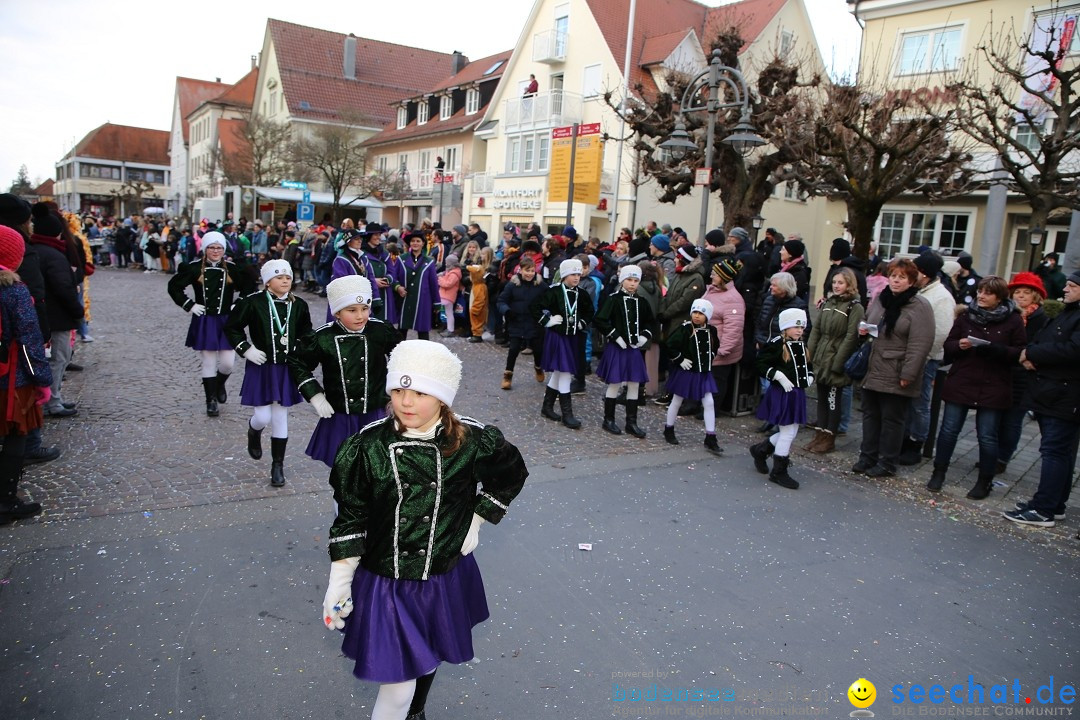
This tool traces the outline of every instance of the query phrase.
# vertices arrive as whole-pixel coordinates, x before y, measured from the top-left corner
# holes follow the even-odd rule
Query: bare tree
[[[786,149],[793,161],[777,169],[776,179],[796,182],[806,194],[844,199],[847,206],[847,227],[854,239],[854,254],[866,260],[875,226],[884,204],[903,194],[918,194],[931,201],[965,192],[972,178],[971,156],[965,143],[953,140],[957,111],[931,94],[902,91],[883,92],[854,83],[841,82],[801,94],[796,110],[773,125],[772,141]]]
[[[341,124],[317,125],[309,136],[301,136],[294,139],[291,148],[292,159],[301,170],[309,170],[326,185],[333,197],[332,210],[335,221],[340,219],[341,200],[349,190],[358,198],[367,197],[373,192],[366,179],[366,150],[360,145],[363,139],[359,129],[365,125],[362,117],[346,111],[340,111]]]
[[[989,77],[981,77],[978,66],[951,88],[960,95],[961,127],[970,137],[986,146],[1006,173],[1011,190],[1024,196],[1031,205],[1031,227],[1045,227],[1052,213],[1061,209],[1080,210],[1080,97],[1080,63],[1068,56],[1064,11],[1055,11],[1037,16],[1034,29],[1019,35],[1011,24],[990,28],[977,50]]]
[[[231,153],[225,153],[220,145],[215,151],[213,162],[221,169],[227,185],[237,185],[274,186],[292,175],[292,157],[290,151],[292,133],[289,125],[248,113],[231,130],[236,150]]]
[[[126,180],[118,188],[110,189],[109,193],[113,196],[114,210],[114,215],[120,215],[121,204],[133,206],[136,211],[141,212],[143,208],[143,196],[155,190],[151,183],[140,180]],[[132,212],[132,207],[124,207],[128,213]]]

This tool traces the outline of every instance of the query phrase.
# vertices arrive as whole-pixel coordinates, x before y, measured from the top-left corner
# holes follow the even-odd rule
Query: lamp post
[[[741,108],[740,121],[722,141],[744,156],[754,148],[765,144],[750,122],[749,92],[744,78],[738,70],[721,64],[720,52],[717,48],[712,53],[709,68],[692,79],[683,94],[679,111],[684,116],[692,112],[707,111],[707,126],[704,169],[707,177],[703,187],[701,211],[697,244],[703,243],[706,230],[712,171],[712,161],[715,135],[716,115],[719,110]],[[670,151],[675,161],[681,161],[688,153],[700,149],[687,132],[685,122],[679,117],[672,135],[658,146]],[[730,101],[720,102],[719,90],[721,86],[728,88],[733,96]],[[704,105],[698,96],[706,88],[709,93]]]
[[[1045,235],[1044,230],[1036,226],[1028,230],[1030,247],[1029,271],[1033,270],[1036,260],[1038,248],[1042,245]]]
[[[408,173],[406,161],[403,160],[399,172],[399,228],[405,228],[404,211],[404,196],[408,181]]]
[[[760,214],[756,214],[751,219],[753,231],[753,240],[756,245],[759,233],[764,224],[764,218]]]

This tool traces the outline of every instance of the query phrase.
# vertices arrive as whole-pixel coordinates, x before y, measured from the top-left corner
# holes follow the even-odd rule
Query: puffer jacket
[[[831,387],[842,387],[851,384],[851,379],[844,371],[844,364],[854,352],[859,342],[858,323],[863,320],[865,313],[857,293],[849,296],[832,295],[826,301],[811,331],[808,348],[818,382]]]
[[[934,337],[934,313],[926,299],[916,294],[901,308],[900,315],[891,333],[887,335],[882,327],[878,337],[873,342],[866,376],[863,381],[863,387],[868,390],[910,397],[918,397],[921,391],[922,375]],[[866,322],[880,326],[885,315],[880,295],[875,298],[867,312]],[[907,387],[901,387],[900,380],[908,380]]]
[[[703,297],[713,305],[713,312],[708,323],[717,329],[718,336],[718,351],[712,362],[713,366],[733,365],[742,359],[744,350],[743,331],[746,318],[745,301],[734,284],[728,283],[725,289],[721,290],[710,283]]]
[[[757,344],[762,347],[772,339],[780,334],[779,323],[779,314],[785,310],[795,308],[800,309],[807,313],[807,325],[806,332],[812,331],[812,324],[810,320],[807,301],[797,295],[788,298],[778,299],[769,292],[766,296],[761,307],[757,322],[754,327],[754,338]]]
[[[525,282],[519,272],[506,283],[497,300],[497,307],[504,317],[509,337],[532,339],[543,330],[534,321],[529,307],[542,296],[548,287],[537,272],[531,283]]]

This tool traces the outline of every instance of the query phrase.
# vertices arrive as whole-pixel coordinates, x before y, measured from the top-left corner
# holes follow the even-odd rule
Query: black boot
[[[271,485],[275,487],[280,487],[285,485],[285,477],[283,471],[283,465],[287,442],[287,438],[277,438],[271,437],[271,456],[272,460],[271,471]]]
[[[789,476],[788,471],[791,457],[775,455],[773,461],[773,468],[769,475],[769,480],[786,488],[793,489],[798,489],[799,483]]]
[[[639,427],[637,423],[638,419],[638,411],[640,404],[637,398],[630,400],[628,397],[626,408],[626,420],[624,428],[629,433],[635,437],[643,440],[646,436],[646,431]]]
[[[557,422],[562,420],[561,416],[554,411],[554,404],[559,395],[558,391],[550,387],[546,387],[541,413],[541,415],[546,418]]]
[[[210,417],[215,417],[219,416],[219,412],[217,396],[217,377],[212,378],[203,378],[204,391],[206,402],[206,414]]]
[[[257,460],[261,459],[263,453],[261,445],[261,436],[262,430],[255,430],[249,423],[248,432],[248,453],[251,458]]]
[[[572,401],[572,397],[570,393],[558,394],[561,412],[561,420],[564,426],[571,429],[577,429],[581,427],[581,422],[573,416]]]
[[[935,464],[932,475],[926,487],[930,492],[940,492],[946,479],[947,466],[943,467]]]
[[[993,480],[993,474],[983,474],[983,471],[981,471],[976,483],[968,493],[966,497],[970,499],[980,500],[985,498],[990,494]]]
[[[225,374],[219,372],[217,375],[217,391],[216,396],[218,403],[225,404],[228,398],[225,385],[231,375]]]
[[[704,441],[704,446],[707,451],[714,455],[721,456],[723,451],[719,446],[718,442],[714,433],[706,433]]]
[[[765,440],[760,443],[751,445],[749,450],[754,460],[755,467],[758,472],[764,474],[769,474],[770,470],[767,461],[769,456],[773,454],[775,448],[769,440]]]
[[[901,452],[897,460],[897,465],[908,466],[916,465],[922,461],[922,443],[909,437],[905,437],[902,445]]]
[[[6,525],[13,521],[29,518],[40,514],[42,510],[40,503],[30,503],[20,500],[17,496],[17,487],[21,475],[23,463],[22,456],[13,456],[5,453],[3,467],[0,467],[0,525]]]
[[[621,435],[622,432],[615,422],[615,417],[616,405],[618,401],[617,398],[604,398],[604,419],[601,427],[606,431],[614,435]]]
[[[663,433],[664,438],[666,442],[672,445],[678,445],[680,444],[675,434],[674,427],[672,426],[665,425]]]

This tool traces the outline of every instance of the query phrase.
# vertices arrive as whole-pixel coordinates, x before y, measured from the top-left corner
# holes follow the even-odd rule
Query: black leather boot
[[[718,444],[718,442],[715,434],[706,433],[704,440],[704,449],[714,455],[721,456],[723,451]]]
[[[559,394],[559,398],[561,413],[561,420],[564,426],[571,429],[579,429],[581,426],[581,421],[577,420],[573,415],[572,398],[570,393]]]
[[[922,461],[922,443],[905,436],[902,446],[901,452],[897,460],[897,464],[903,466],[910,466],[915,465]]]
[[[946,479],[947,466],[942,467],[942,466],[935,465],[930,479],[926,487],[930,492],[940,492]]]
[[[788,471],[791,457],[775,455],[773,459],[773,468],[769,475],[769,480],[782,486],[789,489],[798,489],[799,483],[789,476]]]
[[[13,459],[11,455],[6,455],[4,459],[5,463],[0,469],[0,525],[5,525],[13,521],[29,518],[40,514],[42,510],[40,503],[24,502],[17,497],[17,488],[22,470],[22,458]]]
[[[749,451],[754,459],[755,469],[760,473],[769,475],[770,471],[767,461],[769,456],[773,454],[775,448],[769,440],[765,440],[759,443],[750,446]]]
[[[640,439],[646,438],[646,431],[639,427],[637,423],[638,417],[639,402],[636,398],[632,400],[628,399],[626,407],[626,415],[625,430],[632,435]]]
[[[225,385],[231,375],[225,374],[219,372],[217,375],[217,390],[216,397],[219,404],[225,404],[228,398]]]
[[[261,436],[262,430],[255,430],[249,423],[248,432],[248,453],[251,458],[257,460],[261,459],[263,453],[261,445]]]
[[[663,433],[664,438],[666,442],[672,445],[678,445],[680,444],[675,434],[674,427],[672,426],[665,425]]]
[[[976,483],[968,493],[966,497],[970,499],[980,500],[985,498],[990,494],[993,480],[993,473],[985,474],[981,471]]]
[[[271,456],[272,460],[271,471],[271,485],[275,487],[280,487],[285,485],[285,477],[283,471],[283,465],[287,442],[287,438],[277,438],[271,437]]]
[[[615,414],[617,398],[604,398],[604,419],[601,427],[606,431],[614,435],[621,435],[622,432],[615,422]]]
[[[545,390],[545,394],[541,411],[541,415],[546,418],[558,422],[563,418],[554,410],[554,404],[559,395],[558,391],[548,386]]]
[[[206,414],[210,417],[215,417],[219,416],[219,412],[217,396],[217,377],[212,378],[203,378],[204,391],[206,402]]]

